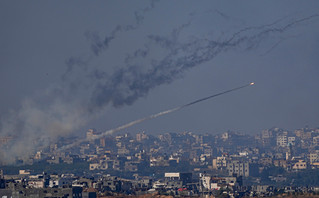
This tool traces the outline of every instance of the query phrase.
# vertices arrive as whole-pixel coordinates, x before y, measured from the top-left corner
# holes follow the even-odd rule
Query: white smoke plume
[[[228,93],[247,87],[256,84],[253,82],[249,83],[249,84],[238,87],[228,90],[212,95],[194,101],[186,104],[163,111],[160,112],[137,120],[132,121],[126,124],[120,126],[113,129],[108,130],[103,133],[102,133],[91,138],[89,139],[92,140],[99,139],[99,138],[114,134],[115,133],[124,129],[128,128],[145,121],[157,118],[158,117],[175,112],[187,107],[206,100]],[[79,139],[81,140],[74,141],[74,143],[61,147],[60,150],[61,151],[71,148],[80,144],[88,140],[84,139]]]
[[[279,36],[301,23],[318,17],[318,14],[295,20],[282,19],[271,24],[245,28],[232,34],[215,37],[194,37],[184,40],[179,38],[192,26],[192,19],[172,30],[170,35],[149,34],[144,40],[144,47],[139,48],[128,54],[123,64],[112,72],[107,72],[103,69],[103,65],[98,67],[91,65],[92,60],[108,52],[114,39],[136,30],[143,26],[143,20],[155,7],[155,0],[150,5],[135,14],[136,24],[128,25],[119,25],[107,36],[102,40],[94,33],[90,32],[85,35],[91,42],[92,53],[85,57],[71,58],[66,61],[67,65],[66,71],[62,78],[62,83],[54,85],[23,102],[20,109],[13,111],[1,120],[0,137],[10,136],[14,139],[7,144],[2,145],[0,152],[0,164],[14,163],[18,159],[26,159],[40,147],[47,146],[50,142],[54,142],[58,137],[67,136],[95,118],[109,105],[119,107],[132,104],[141,97],[145,96],[154,88],[164,84],[168,84],[181,77],[183,73],[206,62],[210,61],[219,54],[232,50],[239,49],[245,50],[254,49],[271,37],[274,44],[278,43]],[[155,58],[153,57],[154,51],[161,50],[161,55]]]

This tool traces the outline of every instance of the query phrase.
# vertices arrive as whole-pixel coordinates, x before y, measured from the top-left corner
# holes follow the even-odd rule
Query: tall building
[[[285,135],[281,135],[277,136],[277,146],[282,147],[286,147],[288,142],[287,136]]]
[[[227,163],[227,169],[229,176],[234,176],[232,175],[248,177],[250,175],[249,162],[242,161],[238,160],[232,160]]]

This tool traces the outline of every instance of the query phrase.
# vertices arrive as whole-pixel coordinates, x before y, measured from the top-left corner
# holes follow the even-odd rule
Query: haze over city
[[[318,65],[319,31],[319,1],[265,1],[261,2],[249,1],[242,2],[186,1],[181,2],[161,1],[134,1],[120,2],[116,1],[96,2],[48,2],[30,1],[26,2],[2,1],[0,5],[0,19],[2,26],[0,33],[0,82],[1,96],[0,100],[1,136],[12,135],[20,138],[11,152],[18,155],[33,148],[32,140],[36,137],[41,139],[43,145],[57,137],[80,134],[82,136],[88,128],[94,127],[99,131],[105,131],[137,119],[191,102],[201,98],[255,81],[255,86],[203,102],[177,112],[133,126],[126,130],[133,133],[144,131],[154,134],[165,132],[191,131],[197,133],[216,133],[230,130],[253,134],[274,126],[290,129],[302,128],[307,125],[314,127],[318,127],[319,107],[318,103],[319,91]]]

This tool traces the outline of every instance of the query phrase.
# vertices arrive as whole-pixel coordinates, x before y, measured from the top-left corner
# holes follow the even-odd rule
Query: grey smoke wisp
[[[103,133],[102,133],[91,138],[90,140],[94,140],[109,135],[111,135],[117,132],[148,120],[154,119],[161,116],[178,111],[182,109],[193,105],[222,95],[250,86],[254,85],[256,83],[252,82],[251,83],[234,88],[225,91],[212,95],[199,99],[183,105],[166,110],[137,120],[135,120],[126,124],[120,126],[113,129],[108,130]],[[59,149],[59,151],[62,151],[71,148],[80,144],[88,140],[86,139],[81,139],[79,140],[74,142],[74,143],[64,146]]]
[[[218,40],[214,40],[210,38],[198,38],[187,42],[181,43],[178,41],[179,35],[189,25],[184,25],[172,31],[170,36],[149,35],[148,38],[149,45],[153,44],[164,48],[167,54],[159,60],[152,60],[149,67],[145,70],[141,70],[140,65],[134,64],[134,60],[138,58],[146,58],[151,52],[151,48],[139,49],[134,52],[134,56],[126,59],[125,66],[115,71],[113,75],[100,81],[94,89],[90,104],[95,107],[102,107],[109,103],[117,107],[124,105],[129,105],[133,103],[139,98],[145,96],[149,91],[158,86],[164,84],[169,84],[177,78],[181,77],[182,73],[194,67],[211,60],[219,54],[232,49],[242,49],[247,50],[256,48],[264,40],[268,37],[280,34],[291,28],[301,22],[317,17],[319,15],[314,15],[294,21],[284,25],[278,26],[279,20],[272,24],[256,27],[251,27],[243,29],[233,34],[231,37]]]
[[[106,69],[108,65],[94,65],[93,61],[111,51],[110,42],[119,37],[123,37],[143,26],[143,21],[147,13],[154,9],[154,2],[150,6],[135,14],[136,21],[134,25],[118,26],[102,40],[93,33],[87,33],[87,37],[91,42],[92,53],[84,57],[73,57],[67,60],[67,69],[62,78],[62,82],[54,85],[22,102],[20,109],[13,111],[1,120],[1,126],[0,137],[10,136],[14,139],[1,147],[0,154],[0,163],[13,163],[18,159],[27,160],[30,155],[55,141],[57,137],[67,136],[97,117],[109,105],[116,107],[133,104],[136,100],[147,95],[153,89],[164,84],[168,84],[181,77],[185,72],[206,62],[213,60],[217,55],[232,50],[246,50],[255,49],[270,38],[275,40],[274,44],[278,42],[278,37],[299,24],[317,17],[318,15],[311,16],[291,21],[284,19],[268,25],[262,25],[258,27],[248,27],[231,34],[214,36],[209,35],[197,37],[191,35],[185,38],[185,34],[192,28],[192,19],[178,26],[173,29],[169,35],[148,34],[144,39],[143,45],[128,53],[123,62],[112,71]]]
[[[102,40],[98,33],[89,31],[85,33],[86,38],[90,41],[91,41],[91,48],[94,54],[94,55],[99,56],[104,50],[108,49],[110,42],[116,38],[119,33],[121,33],[131,31],[137,29],[143,22],[146,14],[152,10],[153,8],[154,10],[155,5],[158,0],[152,0],[149,6],[135,12],[134,15],[135,20],[135,24],[123,25],[119,25],[114,28],[111,32],[110,35],[105,36]]]

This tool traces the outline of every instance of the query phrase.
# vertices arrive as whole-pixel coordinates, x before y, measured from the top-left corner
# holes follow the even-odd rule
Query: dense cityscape
[[[33,155],[19,159],[17,158],[14,166],[3,163],[1,166],[0,197],[95,197],[124,196],[191,196],[236,197],[284,196],[295,195],[308,197],[319,195],[319,128],[310,128],[306,127],[292,131],[276,128],[265,130],[256,135],[249,135],[230,131],[219,134],[198,134],[190,132],[166,133],[155,136],[144,132],[133,135],[127,133],[98,137],[102,133],[90,128],[86,133],[86,141],[68,148],[64,147],[75,141],[74,137],[60,138],[58,142],[36,150]],[[14,137],[9,136],[0,138],[1,147],[5,148],[14,142]]]
[[[206,197],[229,198],[265,197],[280,198],[319,198],[319,86],[319,11],[319,0],[300,1],[296,0],[282,1],[273,0],[261,1],[169,1],[165,0],[97,1],[30,1],[0,1],[0,93],[0,198],[105,198],[116,197],[127,198]]]

